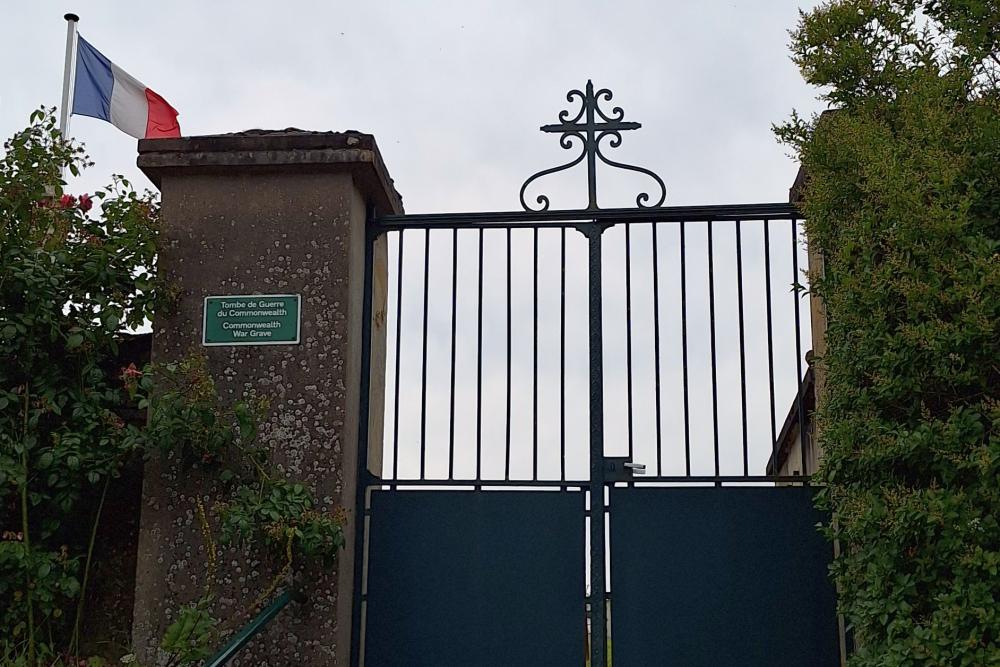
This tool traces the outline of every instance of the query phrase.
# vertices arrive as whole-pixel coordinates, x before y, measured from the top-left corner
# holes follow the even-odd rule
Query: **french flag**
[[[178,112],[158,94],[130,75],[109,60],[82,37],[77,36],[76,72],[72,108],[72,114],[88,116],[108,121],[126,133],[138,139],[180,137],[180,129],[177,120]]]

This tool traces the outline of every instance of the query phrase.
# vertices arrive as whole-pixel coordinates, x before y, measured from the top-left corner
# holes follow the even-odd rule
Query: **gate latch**
[[[627,481],[632,480],[634,476],[643,475],[646,468],[645,464],[632,462],[626,457],[605,457],[605,479],[612,482]]]

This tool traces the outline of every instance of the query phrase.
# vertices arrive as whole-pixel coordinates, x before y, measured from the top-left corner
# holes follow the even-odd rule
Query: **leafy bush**
[[[119,383],[106,371],[117,355],[120,329],[140,325],[151,313],[158,294],[153,280],[158,208],[151,194],[137,195],[125,180],[117,177],[105,190],[77,197],[63,192],[62,170],[75,174],[89,163],[80,146],[62,140],[49,113],[40,110],[32,115],[32,124],[5,143],[0,166],[0,359],[0,493],[0,637],[27,645],[29,663],[35,659],[39,636],[59,635],[70,623],[75,647],[81,614],[67,612],[84,593],[94,534],[80,545],[66,521],[85,493],[102,492],[140,445],[141,431],[121,418],[127,399]],[[102,202],[100,217],[90,213],[95,201]]]
[[[213,617],[210,611],[211,597],[205,597],[195,603],[183,607],[179,610],[177,619],[168,628],[161,643],[161,648],[172,656],[168,665],[190,664],[210,657],[212,644],[218,639],[218,620]]]
[[[344,517],[337,514],[317,511],[310,491],[302,483],[293,483],[283,480],[272,480],[258,486],[240,486],[233,495],[232,499],[221,508],[223,540],[265,543],[282,555],[289,545],[296,546],[306,558],[317,558],[329,564],[344,545],[343,525]]]
[[[150,423],[145,433],[148,442],[161,452],[178,451],[188,462],[197,461],[204,463],[217,462],[234,447],[247,456],[249,462],[259,465],[266,460],[266,450],[254,446],[258,422],[268,408],[268,401],[260,397],[247,397],[228,405],[220,400],[207,366],[207,360],[202,355],[191,355],[177,361],[149,366],[142,371],[126,369],[130,377],[126,379],[128,391],[134,396],[139,396],[138,407],[151,410]]]
[[[802,15],[791,46],[807,81],[821,87],[835,110],[806,121],[796,116],[776,130],[796,151],[808,175],[803,202],[810,242],[822,249],[825,267],[812,283],[828,309],[827,353],[820,362],[827,378],[817,422],[825,457],[818,478],[827,486],[819,499],[834,514],[829,533],[840,540],[844,552],[832,568],[840,589],[840,605],[858,644],[851,665],[1000,665],[1000,333],[997,328],[1000,305],[1000,59],[1000,10],[994,0],[887,1],[837,0]]]

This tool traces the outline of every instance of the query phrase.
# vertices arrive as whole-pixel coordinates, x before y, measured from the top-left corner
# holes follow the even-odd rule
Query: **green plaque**
[[[234,295],[230,296],[207,296],[204,302],[203,346],[298,344],[300,334],[300,295]]]

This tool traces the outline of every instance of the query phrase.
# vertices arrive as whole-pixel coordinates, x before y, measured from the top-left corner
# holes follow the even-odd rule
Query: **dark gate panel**
[[[613,665],[617,667],[643,667],[654,665],[689,667],[736,665],[743,667],[833,667],[840,665],[834,591],[826,573],[833,553],[830,545],[814,526],[824,518],[812,505],[812,489],[801,487],[765,488],[722,488],[613,488],[610,496],[612,605],[611,610]]]
[[[585,630],[584,493],[564,491],[372,491],[364,665],[368,667],[427,667],[511,666],[579,667],[584,664]]]

